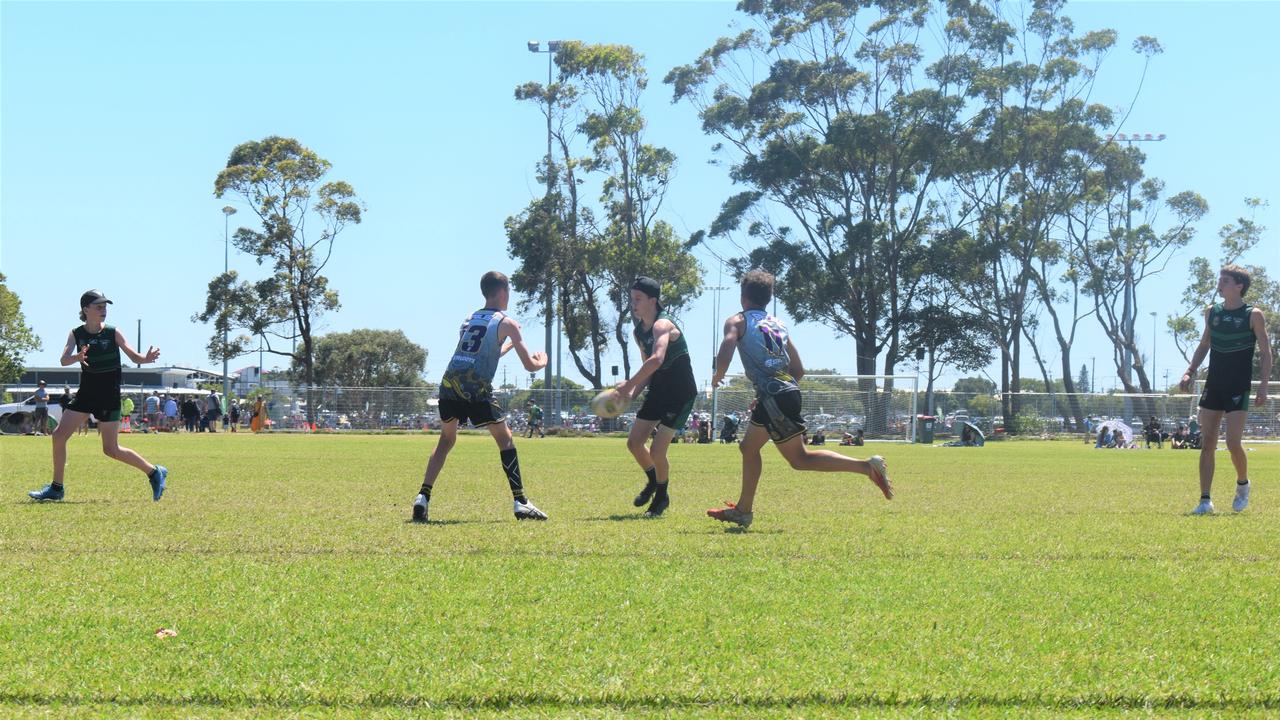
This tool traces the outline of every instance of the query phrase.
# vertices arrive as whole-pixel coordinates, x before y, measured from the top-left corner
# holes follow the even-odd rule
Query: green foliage
[[[40,339],[27,324],[21,308],[21,299],[7,287],[5,275],[0,272],[0,384],[19,379],[23,370],[26,353],[43,349]]]
[[[956,381],[953,387],[953,392],[960,393],[971,393],[983,395],[994,395],[996,391],[996,386],[994,382],[986,378],[980,377],[966,377]]]
[[[230,194],[246,203],[261,225],[259,229],[243,226],[234,231],[233,243],[239,249],[270,269],[271,275],[256,282],[241,281],[237,272],[229,272],[214,278],[209,285],[205,308],[194,319],[215,324],[209,347],[211,359],[239,356],[249,351],[252,334],[264,341],[267,352],[287,357],[302,366],[308,385],[313,384],[313,323],[318,317],[339,307],[338,295],[322,272],[332,257],[334,240],[349,225],[360,223],[364,209],[349,182],[324,180],[332,165],[294,139],[274,136],[236,146],[215,181],[214,194],[220,198]],[[302,340],[298,352],[275,347],[272,341]],[[241,329],[248,331],[248,335],[234,335],[224,345],[222,335]]]
[[[0,582],[6,602],[0,621],[0,714],[9,717],[422,717],[707,717],[1270,717],[1280,702],[1280,689],[1266,665],[1276,646],[1271,599],[1280,594],[1280,512],[1263,501],[1238,518],[1182,518],[1195,501],[1194,456],[1179,451],[1105,452],[1079,442],[993,443],[980,450],[879,444],[835,452],[886,455],[899,496],[889,504],[856,475],[797,472],[767,447],[754,525],[745,533],[730,532],[702,513],[737,490],[740,455],[737,446],[672,446],[673,504],[661,520],[643,521],[629,501],[644,477],[617,478],[617,467],[631,461],[622,439],[517,441],[526,487],[552,520],[534,525],[515,522],[494,445],[488,436],[460,438],[433,493],[431,525],[406,523],[433,436],[131,436],[128,445],[172,468],[170,494],[154,504],[136,470],[103,457],[96,438],[71,440],[66,504],[0,503]],[[0,484],[19,490],[48,472],[48,453],[13,450],[35,439],[1,437]],[[1280,447],[1261,445],[1248,455],[1255,478],[1280,477]],[[155,638],[160,627],[177,630],[176,638]],[[1219,637],[1195,642],[1211,626]]]
[[[316,337],[314,351],[315,361],[314,378],[317,385],[372,388],[403,387],[424,387],[426,383],[422,376],[427,358],[427,351],[411,341],[399,330],[358,329],[349,332],[335,333]],[[302,364],[295,361],[290,371],[293,381],[303,381]]]
[[[604,383],[602,359],[613,338],[623,356],[624,375],[631,377],[629,286],[637,275],[652,275],[664,283],[663,304],[677,311],[701,291],[701,270],[692,254],[670,225],[657,218],[677,159],[669,150],[643,142],[647,124],[640,109],[641,95],[648,83],[642,55],[625,45],[592,45],[566,40],[557,49],[558,81],[547,87],[531,82],[516,88],[515,99],[538,104],[549,122],[559,162],[542,167],[548,193],[505,222],[509,252],[520,264],[512,276],[513,286],[525,296],[522,308],[540,307],[554,298],[576,368],[596,388]],[[581,194],[587,182],[599,182],[598,204],[591,205]],[[587,155],[577,155],[584,143]]]

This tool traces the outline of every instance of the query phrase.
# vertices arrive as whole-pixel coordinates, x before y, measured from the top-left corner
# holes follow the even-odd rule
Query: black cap
[[[635,279],[630,289],[637,290],[653,298],[660,300],[660,284],[654,279],[644,276],[640,276]]]
[[[80,307],[84,308],[100,300],[113,304],[113,301],[109,300],[101,291],[95,289],[91,289],[82,294],[80,301]]]

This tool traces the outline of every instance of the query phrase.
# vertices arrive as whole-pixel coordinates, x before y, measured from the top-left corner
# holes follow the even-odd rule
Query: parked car
[[[36,402],[35,396],[33,395],[23,401],[4,404],[0,405],[0,433],[9,434],[26,434],[34,431],[34,420],[33,416]],[[60,421],[62,413],[62,407],[57,404],[55,396],[51,394],[48,400],[48,413],[55,426]]]

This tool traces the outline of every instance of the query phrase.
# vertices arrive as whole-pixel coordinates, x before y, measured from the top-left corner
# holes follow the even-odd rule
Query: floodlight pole
[[[543,51],[541,41],[527,41],[527,48],[530,52],[548,54],[547,105],[546,197],[549,198],[554,189],[553,157],[552,152],[552,103],[551,88],[553,80],[554,57],[559,48],[561,41],[554,40],[546,42],[546,49]],[[545,301],[544,308],[545,334],[545,349],[548,354],[552,351],[553,336],[552,317],[556,318],[556,390],[558,390],[561,367],[561,354],[558,342],[560,319],[555,311],[554,302],[555,289],[553,285],[553,275],[548,272],[544,288]],[[544,390],[552,390],[552,366],[549,360],[544,370]],[[560,399],[557,391],[553,407],[559,422],[560,416]],[[547,250],[550,251],[550,235],[547,239]]]
[[[228,359],[227,352],[228,332],[224,318],[222,353],[223,357],[223,395],[222,400],[225,408],[228,399],[229,392]],[[224,216],[224,276],[229,272],[229,217],[237,212],[235,208],[229,205],[222,208]],[[224,316],[226,309],[224,306]]]

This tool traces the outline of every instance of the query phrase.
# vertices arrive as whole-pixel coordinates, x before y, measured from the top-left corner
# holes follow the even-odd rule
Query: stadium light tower
[[[224,216],[224,275],[229,272],[229,217],[237,212],[235,208],[229,205],[222,208]],[[222,399],[225,407],[228,401],[229,391],[228,362],[227,352],[228,330],[224,321],[223,344],[222,348],[223,362],[223,374],[224,378]]]
[[[561,42],[556,40],[546,42],[546,49],[542,49],[542,41],[531,40],[527,42],[527,50],[532,53],[545,53],[548,57],[547,91],[548,93],[547,124],[546,181],[546,194],[549,198],[554,188],[554,175],[552,171],[552,111],[550,91],[553,80],[553,70],[555,53],[559,50]],[[553,297],[552,276],[548,273],[544,290],[545,296],[544,316],[545,324],[545,350],[549,353],[552,349],[552,319],[555,315]],[[552,367],[549,361],[544,371],[544,389],[550,390],[552,385]],[[551,241],[548,236],[548,246]]]

